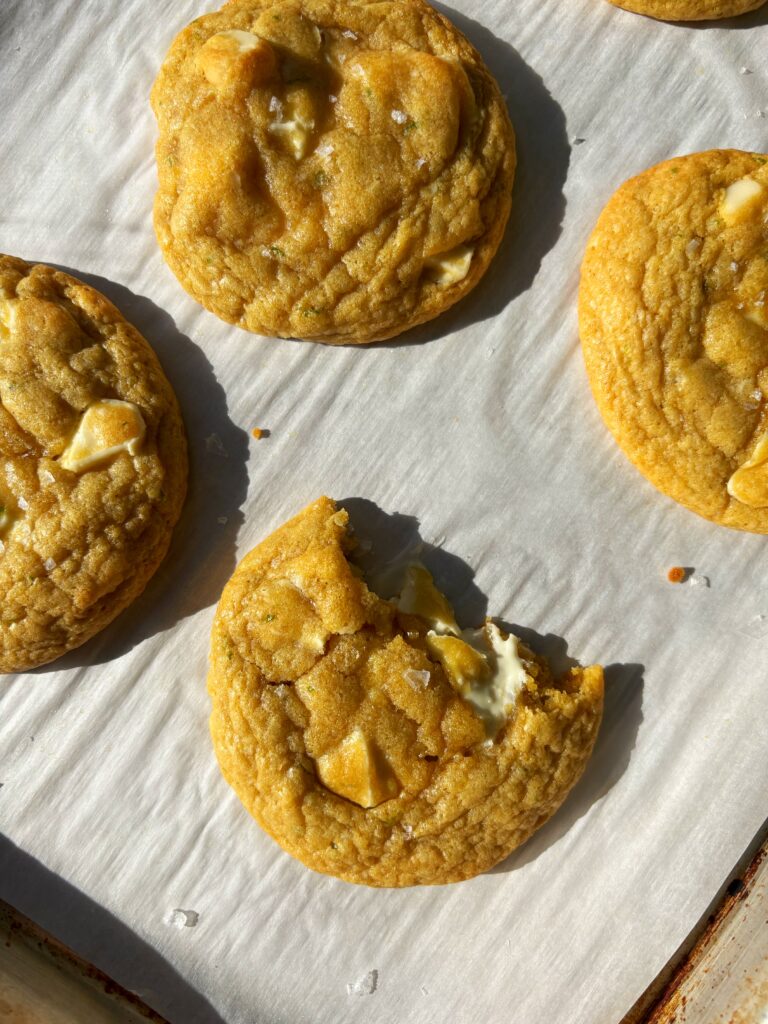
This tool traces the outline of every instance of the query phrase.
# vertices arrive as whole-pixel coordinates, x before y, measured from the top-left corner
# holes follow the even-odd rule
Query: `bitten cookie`
[[[101,294],[63,272],[0,255],[0,593],[0,672],[20,671],[49,662],[86,641],[105,626],[141,592],[165,554],[185,496],[187,472],[186,441],[176,399],[149,344]]]
[[[764,4],[766,0],[609,0],[615,5],[629,11],[662,20],[676,21],[721,19],[737,16],[755,10]]]
[[[768,281],[768,157],[736,151],[708,151],[664,162],[623,184],[607,204],[588,243],[582,269],[579,310],[582,345],[592,389],[602,415],[624,453],[658,489],[709,520],[731,527],[768,534],[768,318],[765,305]]]
[[[443,17],[422,0],[387,0],[375,3],[346,0],[231,0],[221,11],[198,18],[175,38],[153,88],[152,103],[158,122],[157,160],[159,183],[154,216],[157,238],[171,268],[189,294],[222,319],[256,333],[334,343],[362,343],[391,337],[440,314],[471,290],[485,272],[500,242],[510,209],[515,160],[514,135],[500,91],[474,47]]]
[[[489,621],[481,629],[460,631],[447,600],[436,590],[426,569],[411,565],[400,598],[386,602],[370,591],[346,555],[353,542],[346,532],[347,513],[321,497],[246,555],[224,590],[213,624],[209,683],[213,744],[224,776],[262,827],[288,852],[310,867],[354,883],[383,886],[447,883],[469,878],[503,859],[551,816],[580,776],[592,750],[602,714],[603,674],[600,666],[573,669],[556,684],[544,660]]]

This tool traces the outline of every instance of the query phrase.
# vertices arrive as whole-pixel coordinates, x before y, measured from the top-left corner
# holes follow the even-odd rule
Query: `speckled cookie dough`
[[[609,0],[615,5],[629,11],[662,20],[675,21],[702,20],[712,20],[733,17],[755,10],[764,4],[766,0]]]
[[[187,472],[186,442],[176,399],[149,344],[101,294],[63,272],[0,255],[0,593],[0,672],[22,671],[48,662],[85,642],[105,626],[141,592],[165,554],[185,496]]]
[[[422,566],[410,566],[399,598],[386,602],[371,592],[346,556],[354,541],[347,533],[347,513],[321,497],[246,555],[224,590],[213,624],[209,681],[212,737],[222,773],[259,824],[287,851],[309,867],[357,883],[383,887],[446,883],[471,877],[503,859],[551,816],[580,776],[592,750],[602,714],[603,675],[601,667],[574,668],[559,682],[554,682],[546,662],[489,621],[478,630],[459,630],[450,607]]]
[[[514,135],[500,91],[474,47],[443,17],[422,0],[359,2],[351,0],[231,0],[221,11],[198,18],[175,38],[153,88],[152,103],[158,122],[157,160],[159,179],[154,218],[158,241],[171,268],[189,294],[222,319],[260,334],[336,343],[363,343],[391,337],[440,314],[470,291],[485,272],[500,242],[510,210],[515,161]]]
[[[589,241],[582,269],[579,309],[582,346],[593,393],[605,421],[625,454],[659,490],[706,518],[726,526],[768,534],[768,317],[765,304],[768,291],[768,156],[727,150],[694,154],[659,164],[622,185],[606,206]]]

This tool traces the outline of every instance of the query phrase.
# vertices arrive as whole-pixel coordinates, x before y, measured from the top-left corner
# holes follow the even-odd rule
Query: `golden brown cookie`
[[[728,18],[744,14],[762,6],[767,0],[609,0],[615,5],[629,11],[662,20],[674,21],[705,20]]]
[[[0,620],[0,672],[20,671],[49,662],[86,641],[115,618],[141,592],[165,554],[185,496],[187,473],[186,441],[176,399],[150,346],[102,294],[64,273],[7,256],[0,256],[0,590],[3,596]]]
[[[725,150],[694,154],[659,164],[622,185],[606,206],[589,241],[583,263],[579,301],[580,332],[588,374],[599,409],[622,450],[658,489],[704,517],[723,525],[768,534],[768,319],[765,302],[768,291],[768,156]]]
[[[392,337],[443,312],[470,291],[485,272],[500,242],[509,213],[515,162],[514,134],[499,89],[473,46],[443,17],[422,0],[384,0],[375,4],[343,0],[231,0],[221,11],[198,18],[175,38],[153,88],[152,103],[160,127],[157,148],[159,188],[155,204],[155,229],[167,262],[189,294],[222,319],[256,333],[334,343],[363,343]]]
[[[346,556],[353,542],[346,532],[348,513],[321,497],[246,555],[224,590],[213,624],[209,689],[213,706],[211,724],[214,747],[224,776],[262,827],[288,852],[313,869],[356,883],[381,886],[447,883],[471,877],[504,858],[552,815],[580,776],[593,747],[602,712],[603,676],[601,667],[574,668],[556,684],[544,660],[490,622],[478,630],[459,630],[448,602],[435,589],[425,568],[412,566],[399,599],[386,602],[370,591]]]

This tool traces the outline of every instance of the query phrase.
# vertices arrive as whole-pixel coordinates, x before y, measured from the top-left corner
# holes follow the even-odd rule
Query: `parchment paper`
[[[620,455],[592,404],[578,346],[575,309],[579,262],[588,233],[607,198],[623,179],[670,155],[719,146],[767,150],[768,102],[764,72],[768,9],[719,26],[670,26],[625,13],[600,0],[454,0],[450,14],[477,45],[502,84],[519,137],[520,169],[508,238],[487,279],[459,308],[399,343],[356,350],[257,338],[221,323],[186,296],[160,258],[150,220],[155,181],[149,89],[170,39],[190,19],[216,5],[198,0],[2,0],[0,7],[1,164],[0,250],[68,268],[107,293],[153,343],[182,402],[193,451],[194,488],[169,559],[142,599],[98,639],[51,668],[0,682],[0,893],[179,1024],[359,1023],[608,1024],[619,1019],[682,941],[766,816],[768,602],[766,540],[712,526],[658,494]],[[424,890],[374,891],[315,875],[281,852],[247,816],[215,766],[207,729],[206,656],[213,607],[239,556],[321,492],[349,500],[362,527],[408,539],[418,525],[438,577],[467,623],[489,608],[562,662],[566,654],[609,665],[606,721],[589,771],[559,814],[501,868],[467,883]],[[674,564],[695,567],[711,586],[670,586],[665,571]],[[196,926],[168,923],[178,908],[199,914]],[[272,432],[258,443],[247,434],[256,425]]]

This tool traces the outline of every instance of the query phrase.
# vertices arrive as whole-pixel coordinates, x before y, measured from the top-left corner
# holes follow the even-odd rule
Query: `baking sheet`
[[[175,31],[211,5],[192,0],[4,0],[0,6],[0,92],[2,103],[0,249],[62,266],[100,287],[152,341],[181,400],[193,450],[194,488],[170,557],[144,596],[105,633],[55,666],[0,683],[0,894],[177,1023],[368,1022],[588,1023],[617,1021],[675,950],[764,819],[768,733],[766,540],[709,525],[658,494],[620,455],[593,408],[578,348],[575,309],[579,261],[588,232],[611,191],[626,177],[667,156],[720,145],[766,151],[768,9],[719,26],[671,26],[633,16],[598,0],[455,0],[446,10],[477,45],[500,81],[518,132],[521,163],[510,230],[489,276],[458,308],[398,343],[357,350],[259,339],[220,323],[186,296],[163,264],[151,231],[154,124],[146,99],[157,67]],[[253,824],[217,772],[207,732],[206,640],[215,602],[237,559],[274,527],[321,493],[355,500],[355,516],[367,529],[435,544],[434,569],[467,622],[488,611],[534,632],[539,650],[609,665],[606,722],[588,772],[557,816],[501,867],[466,884],[422,890],[373,891],[314,875],[285,855]],[[670,586],[664,574],[672,564],[694,566],[711,586]],[[271,432],[258,443],[247,434],[256,425]]]

